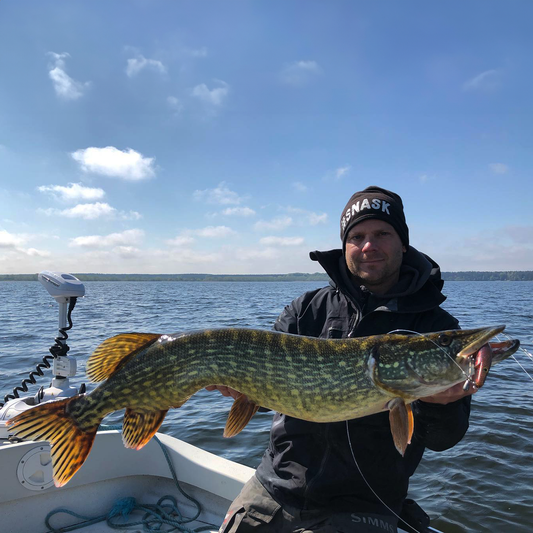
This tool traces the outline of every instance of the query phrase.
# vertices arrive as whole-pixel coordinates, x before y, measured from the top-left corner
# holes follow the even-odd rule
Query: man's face
[[[387,292],[399,280],[399,273],[403,258],[403,254],[406,250],[393,226],[386,222],[378,219],[368,219],[357,224],[350,229],[346,241],[345,257],[348,268],[357,281],[364,285],[373,292],[380,294]]]

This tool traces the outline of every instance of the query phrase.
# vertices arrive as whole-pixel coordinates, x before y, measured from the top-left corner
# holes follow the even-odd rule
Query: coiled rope
[[[138,503],[134,497],[128,497],[117,500],[109,512],[100,516],[92,517],[79,514],[67,509],[59,508],[48,513],[45,519],[45,524],[48,529],[46,533],[65,533],[77,530],[105,521],[110,528],[120,530],[125,530],[141,526],[146,532],[176,531],[187,533],[195,533],[219,528],[212,524],[191,529],[185,525],[197,520],[202,510],[201,505],[196,499],[189,495],[181,488],[173,465],[168,452],[158,437],[154,436],[155,440],[159,445],[165,457],[175,484],[178,490],[182,495],[193,503],[196,508],[195,516],[187,518],[183,516],[179,509],[177,499],[170,495],[166,495],[160,498],[156,504],[148,504]],[[55,528],[50,523],[51,518],[59,514],[68,514],[85,522],[59,528]],[[101,426],[101,430],[121,430],[123,426]],[[136,512],[145,514],[138,520],[131,520],[131,515]],[[161,529],[167,525],[171,528]]]

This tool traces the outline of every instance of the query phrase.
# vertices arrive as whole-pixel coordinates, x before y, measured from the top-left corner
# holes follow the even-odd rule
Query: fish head
[[[505,326],[497,326],[463,330],[452,330],[416,335],[401,335],[395,334],[383,335],[374,347],[369,368],[374,383],[380,389],[409,400],[436,394],[471,377],[475,369],[475,354],[483,346],[488,343],[490,339],[504,330]],[[517,341],[508,341],[509,345],[498,350],[500,354],[505,353],[505,357],[510,356],[518,347]]]

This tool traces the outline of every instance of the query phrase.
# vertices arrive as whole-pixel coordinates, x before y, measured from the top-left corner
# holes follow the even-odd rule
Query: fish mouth
[[[492,350],[492,362],[500,362],[514,354],[518,349],[520,345],[520,341],[517,339],[510,339],[505,341],[499,342],[490,342],[489,344]]]
[[[475,353],[493,337],[498,334],[504,331],[506,325],[500,325],[494,327],[480,328],[477,335],[474,340],[470,343],[457,354],[457,358],[464,359]],[[501,344],[499,343],[493,343],[496,344]]]

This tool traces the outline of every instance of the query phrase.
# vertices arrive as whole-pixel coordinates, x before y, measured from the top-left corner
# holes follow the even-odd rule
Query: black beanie
[[[364,190],[356,193],[350,198],[341,215],[340,224],[340,235],[344,249],[347,234],[352,227],[363,220],[370,219],[379,219],[389,223],[397,232],[404,246],[408,248],[409,242],[409,231],[406,222],[401,197],[395,193],[385,189],[375,186],[370,186]]]

